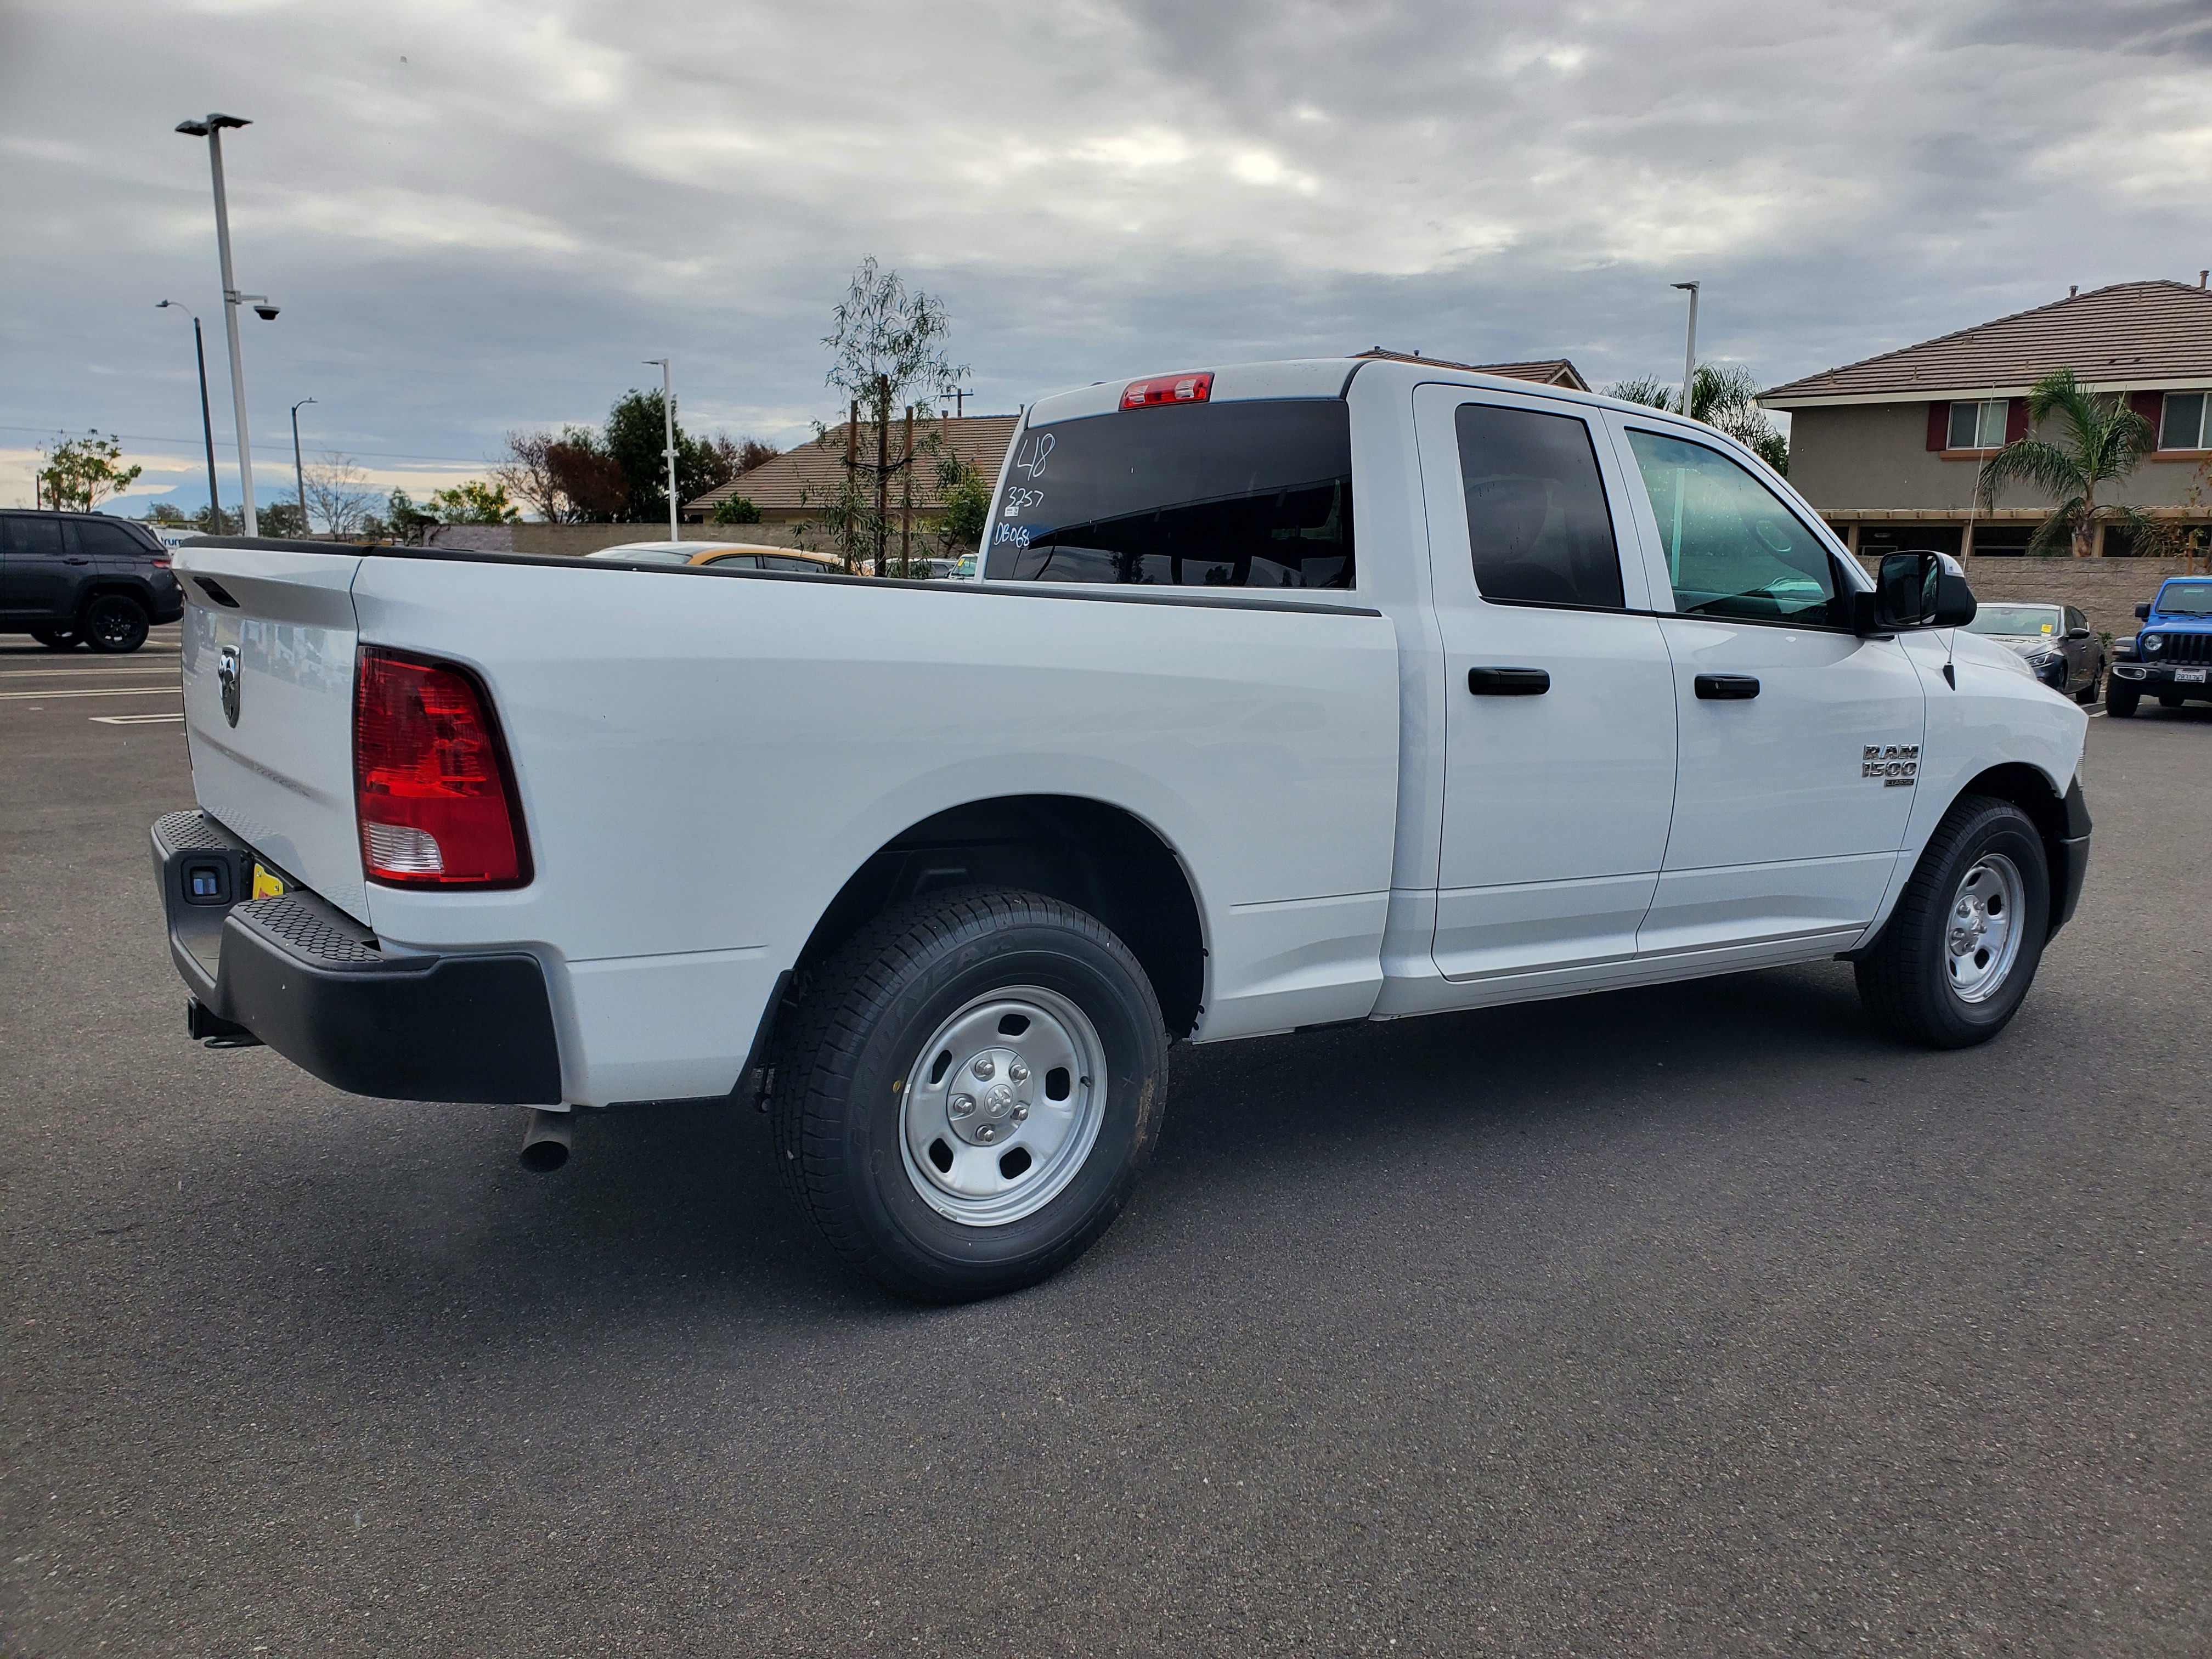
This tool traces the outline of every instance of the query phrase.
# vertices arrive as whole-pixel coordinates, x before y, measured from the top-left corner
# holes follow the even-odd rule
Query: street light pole
[[[222,533],[215,453],[212,436],[211,416],[204,359],[204,337],[199,319],[196,314],[191,314],[194,331],[210,496],[209,511],[209,534],[218,535]],[[167,299],[158,302],[155,308],[184,307]]]
[[[665,447],[663,453],[667,465],[671,541],[680,541],[677,481],[677,451],[673,441],[672,379],[671,359],[642,360],[647,364],[660,366],[664,370],[664,409]]]
[[[1672,284],[1674,289],[1687,291],[1690,296],[1686,349],[1685,370],[1681,397],[1682,404],[1680,412],[1686,417],[1692,417],[1692,400],[1696,361],[1697,324],[1700,283],[1695,281]]]
[[[222,129],[245,126],[246,119],[212,112],[203,120],[179,122],[176,131],[208,139],[230,366],[241,487],[243,533],[249,538],[258,536],[258,520],[253,487],[237,309],[244,299],[234,281],[228,221],[227,200],[220,141]]]
[[[310,397],[293,403],[290,411],[295,449],[295,475],[302,537],[311,534],[304,488],[304,476],[301,457],[297,413],[300,407],[317,403],[316,399]]]

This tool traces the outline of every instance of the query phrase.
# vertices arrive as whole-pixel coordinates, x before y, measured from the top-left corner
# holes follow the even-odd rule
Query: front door
[[[1848,625],[1848,596],[1832,549],[1777,492],[1727,453],[1626,417],[1614,417],[1641,485],[1636,514],[1650,560],[1650,577],[1670,659],[1680,726],[1680,764],[1664,866],[1638,943],[1645,955],[1856,934],[1875,915],[1902,844],[1915,795],[1926,703],[1918,674],[1896,639],[1858,637]]]
[[[1674,786],[1676,720],[1668,653],[1626,514],[1627,483],[1598,413],[1541,398],[1433,385],[1416,389],[1416,417],[1432,562],[1431,585],[1446,667],[1445,773],[1434,960],[1449,980],[1573,969],[1629,957],[1659,876]]]

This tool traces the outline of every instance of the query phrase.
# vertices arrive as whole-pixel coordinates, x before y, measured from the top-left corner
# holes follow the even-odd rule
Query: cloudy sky
[[[1261,3],[1256,0],[897,0],[463,3],[0,0],[0,503],[29,500],[32,449],[58,430],[112,430],[179,505],[203,502],[189,323],[153,302],[175,298],[207,321],[219,444],[231,438],[205,146],[171,129],[213,109],[252,118],[226,146],[240,286],[276,298],[281,319],[243,325],[258,494],[289,485],[289,404],[301,397],[308,453],[346,451],[382,483],[428,486],[482,471],[508,428],[592,419],[670,354],[686,425],[793,441],[832,414],[819,337],[854,264],[871,252],[946,302],[981,410],[1008,410],[1054,386],[1231,361],[1389,346],[1478,361],[1568,355],[1592,380],[1680,371],[1682,305],[1670,282],[1701,279],[1705,355],[1747,362],[1768,384],[2110,282],[2194,276],[2212,259],[2212,8],[2194,3],[1677,0],[1662,4]]]

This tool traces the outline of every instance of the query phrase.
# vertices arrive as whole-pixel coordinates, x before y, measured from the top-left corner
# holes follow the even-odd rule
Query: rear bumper
[[[169,813],[151,828],[151,856],[162,897],[173,959],[194,1000],[221,1021],[240,1027],[319,1079],[353,1093],[397,1099],[538,1105],[562,1101],[559,1052],[543,967],[524,952],[389,956],[368,929],[304,890],[240,902],[251,887],[252,852],[204,812]]]

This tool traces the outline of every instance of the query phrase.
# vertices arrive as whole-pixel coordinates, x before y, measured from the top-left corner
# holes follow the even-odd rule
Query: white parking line
[[[182,722],[185,718],[182,712],[178,713],[135,714],[88,717],[92,722],[114,726],[133,726],[169,722]]]
[[[44,701],[63,698],[100,696],[159,695],[173,696],[181,696],[181,690],[174,685],[137,688],[110,687],[79,690],[56,690],[0,691],[0,700],[27,700]]]

